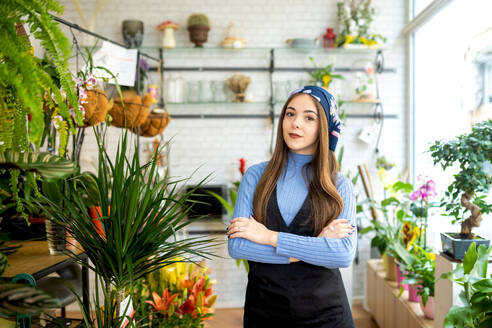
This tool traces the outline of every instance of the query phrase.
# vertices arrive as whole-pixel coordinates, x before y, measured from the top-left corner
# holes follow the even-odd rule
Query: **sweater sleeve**
[[[275,264],[287,264],[291,262],[288,256],[279,255],[273,246],[259,244],[243,238],[228,238],[228,249],[230,257],[237,259],[244,259],[259,262]],[[260,163],[249,168],[245,173],[241,181],[237,197],[233,215],[233,218],[242,217],[249,218],[250,215],[253,215],[253,197],[256,186],[263,173],[266,163]]]
[[[301,236],[289,233],[279,233],[276,250],[278,255],[296,258],[302,261],[315,265],[331,268],[349,267],[355,255],[357,239],[357,231],[355,230],[349,237],[341,239],[334,238]],[[356,210],[356,203],[352,183],[344,177],[344,181],[339,184],[338,191],[343,200],[344,206],[339,218],[347,219],[355,228],[356,224],[355,218]]]

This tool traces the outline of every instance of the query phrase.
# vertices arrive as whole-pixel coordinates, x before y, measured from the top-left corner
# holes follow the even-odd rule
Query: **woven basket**
[[[131,129],[139,126],[144,123],[149,113],[149,107],[152,102],[152,97],[150,94],[146,94],[143,99],[137,95],[135,91],[132,90],[123,92],[123,103],[120,98],[115,98],[113,106],[109,112],[112,118],[111,125],[123,128],[129,128]]]
[[[84,127],[96,125],[105,121],[107,113],[111,109],[113,105],[113,101],[108,101],[106,93],[100,89],[94,89],[90,90],[87,90],[87,103],[82,104],[85,110],[84,121]]]
[[[140,136],[147,137],[153,137],[162,133],[169,123],[171,118],[167,111],[162,114],[149,114],[147,118],[144,123],[140,127]],[[137,129],[135,128],[131,130],[135,133],[137,133]]]

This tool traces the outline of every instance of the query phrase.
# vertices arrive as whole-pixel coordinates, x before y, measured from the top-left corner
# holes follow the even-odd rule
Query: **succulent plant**
[[[188,17],[187,24],[188,27],[192,26],[201,25],[206,25],[204,26],[210,27],[210,22],[208,17],[204,14],[193,14]]]

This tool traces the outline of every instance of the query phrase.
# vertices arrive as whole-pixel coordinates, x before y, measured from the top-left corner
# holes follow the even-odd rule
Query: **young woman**
[[[232,221],[227,230],[229,238],[229,252],[232,258],[248,260],[250,268],[245,302],[244,327],[344,327],[355,327],[338,267],[349,267],[354,257],[356,247],[355,216],[355,199],[351,182],[339,173],[339,165],[334,153],[341,128],[334,97],[321,87],[307,86],[293,92],[283,107],[279,120],[275,150],[270,161],[251,166],[246,172],[241,182]]]

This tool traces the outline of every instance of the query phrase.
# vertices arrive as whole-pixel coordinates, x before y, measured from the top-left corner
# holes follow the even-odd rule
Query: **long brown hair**
[[[316,150],[313,155],[312,161],[306,165],[310,172],[311,180],[309,184],[308,197],[310,197],[311,215],[315,237],[319,234],[326,225],[339,216],[343,208],[343,201],[338,193],[336,186],[337,177],[339,170],[339,164],[333,151],[329,149],[329,135],[327,119],[325,112],[320,103],[313,99],[318,109],[320,126]],[[266,225],[266,213],[268,202],[272,194],[286,163],[289,149],[283,138],[283,122],[287,106],[293,98],[301,94],[294,94],[288,99],[284,105],[278,121],[277,135],[275,148],[271,159],[268,164],[256,187],[253,199],[253,213],[256,220]]]

